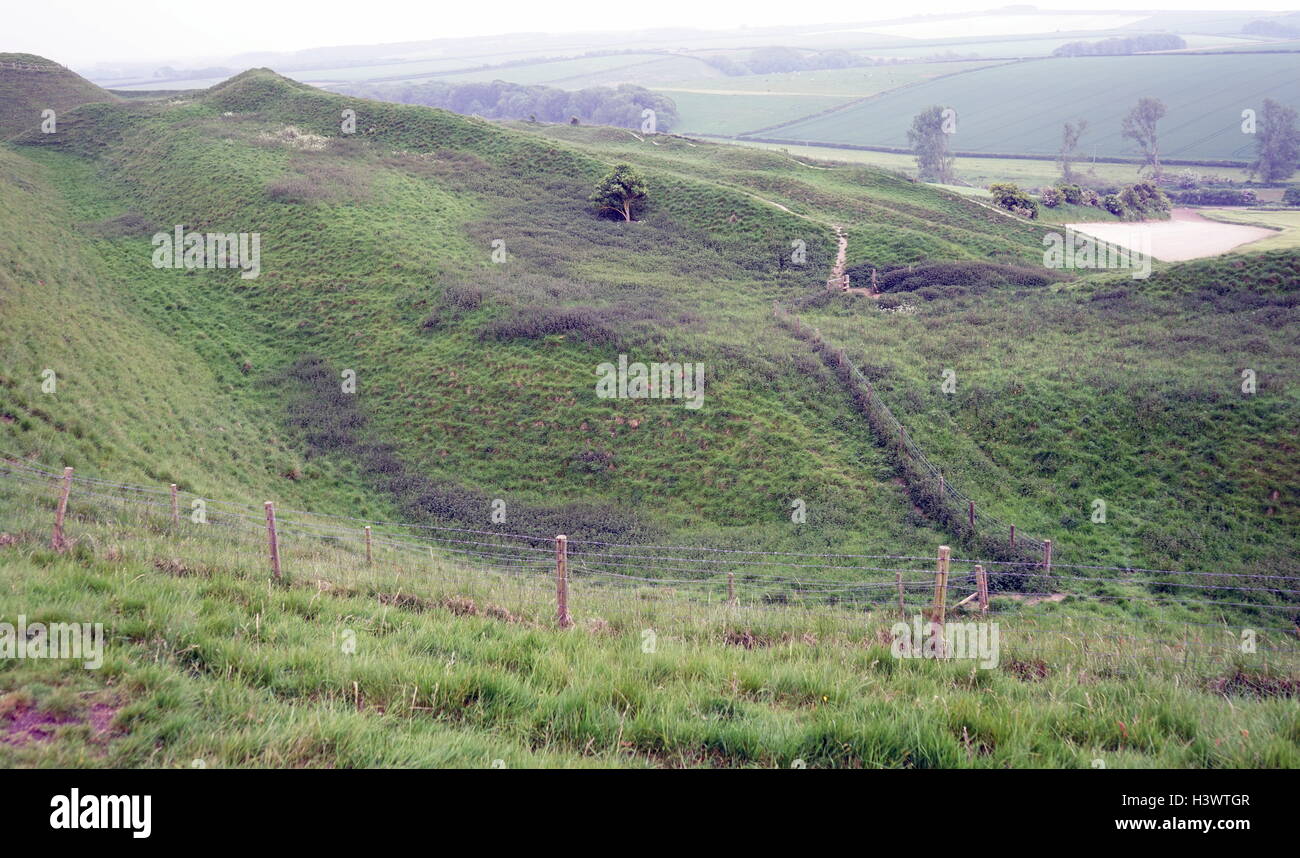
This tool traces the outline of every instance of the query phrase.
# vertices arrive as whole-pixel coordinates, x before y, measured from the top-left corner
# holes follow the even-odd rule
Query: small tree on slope
[[[628,164],[619,164],[614,167],[598,184],[590,199],[602,213],[617,213],[626,221],[632,221],[637,213],[643,206],[648,194],[648,190],[644,177]]]

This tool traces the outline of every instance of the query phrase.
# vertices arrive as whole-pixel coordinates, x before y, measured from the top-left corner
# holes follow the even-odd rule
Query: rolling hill
[[[1282,251],[1156,267],[1151,279],[1043,269],[1044,227],[893,173],[625,129],[485,120],[331,94],[258,68],[183,98],[85,104],[61,114],[57,134],[22,131],[0,151],[0,611],[50,622],[102,616],[111,638],[102,672],[40,658],[0,664],[0,764],[96,766],[837,766],[1296,766],[1294,592],[1281,581],[1300,578],[1296,256]],[[889,629],[901,610],[926,610],[938,544],[954,547],[953,591],[968,589],[973,562],[992,570],[990,615],[1008,631],[995,669],[895,657]],[[619,358],[705,364],[704,404],[597,396],[599,366]],[[160,267],[156,236],[177,230],[259,236],[257,270]],[[587,198],[600,176],[622,162],[645,174],[648,206],[634,223],[598,218]],[[1018,523],[1024,546],[964,526],[908,452],[920,448],[987,518]],[[552,536],[571,535],[574,629],[556,620]],[[50,548],[53,473],[74,466],[67,552]],[[905,426],[910,447],[885,436],[846,380],[862,376]],[[854,284],[880,274],[885,293],[871,297],[826,292],[841,233]],[[263,500],[280,510],[282,576],[269,578]],[[214,528],[169,512],[168,483],[186,500],[207,500]],[[54,719],[53,741],[15,739],[16,713]],[[1260,631],[1259,655],[1234,648],[1242,627]],[[1035,539],[1053,539],[1058,567],[1039,566]],[[774,305],[801,323],[796,332],[774,320]]]
[[[0,52],[0,139],[42,127],[43,111],[52,110],[58,114],[80,105],[97,102],[115,102],[117,97],[66,68],[41,57],[32,54]]]

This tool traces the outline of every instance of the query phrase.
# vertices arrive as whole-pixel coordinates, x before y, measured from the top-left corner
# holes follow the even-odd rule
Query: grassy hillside
[[[492,498],[505,499],[515,528],[551,520],[561,508],[573,531],[626,533],[690,527],[693,537],[778,544],[934,545],[939,536],[923,522],[908,522],[871,439],[827,377],[792,357],[785,337],[764,332],[772,300],[799,295],[823,281],[834,251],[828,216],[845,214],[851,233],[885,217],[894,222],[854,250],[899,260],[915,253],[1029,253],[1034,233],[979,208],[898,179],[863,173],[877,187],[867,197],[840,187],[817,219],[796,214],[821,200],[817,186],[792,179],[803,168],[772,155],[716,152],[711,163],[641,161],[655,191],[644,219],[628,226],[594,218],[584,198],[620,152],[581,149],[434,110],[369,103],[328,95],[263,72],[250,72],[188,103],[97,107],[70,117],[61,139],[25,138],[20,157],[42,165],[26,173],[59,188],[62,222],[88,224],[73,242],[96,260],[95,281],[117,291],[152,328],[199,353],[199,365],[226,394],[270,420],[248,426],[296,451],[257,469],[290,492],[334,495],[335,507],[372,502],[366,491],[331,488],[338,474],[356,474],[408,515],[449,516],[478,526],[487,522]],[[595,367],[622,352],[642,358],[706,362],[708,407],[695,413],[673,403],[595,398]],[[229,271],[153,269],[149,235],[175,226],[262,234],[262,275],[248,281]],[[61,434],[31,435],[41,368],[53,359],[24,352],[24,315],[6,314],[15,419],[2,427],[8,449],[54,461],[67,453]],[[203,447],[231,421],[191,419],[184,443],[165,431],[139,452],[99,451],[105,466],[130,457],[153,478],[174,472],[189,445]],[[326,425],[331,384],[345,368],[358,373],[350,433]],[[361,140],[338,139],[336,119],[343,106],[357,107]],[[112,422],[108,410],[85,402],[68,406],[84,426]],[[794,497],[814,508],[817,529],[788,526]],[[86,350],[77,359],[111,374],[119,362]],[[199,492],[216,481],[196,462],[185,480]],[[88,396],[111,382],[77,387],[73,376],[59,395]],[[806,242],[807,264],[788,265],[793,240]],[[491,262],[495,240],[504,241],[506,263]],[[229,475],[247,465],[237,460],[212,467]],[[864,533],[853,522],[868,517],[882,524]],[[757,169],[776,163],[792,173]]]
[[[960,119],[951,147],[962,152],[1053,155],[1059,148],[1062,123],[1084,117],[1091,126],[1080,147],[1084,152],[1111,157],[1135,157],[1134,145],[1121,137],[1121,118],[1142,97],[1156,97],[1165,102],[1169,112],[1161,124],[1161,154],[1168,159],[1248,161],[1254,155],[1254,139],[1240,132],[1240,110],[1269,98],[1300,107],[1293,83],[1294,58],[1283,54],[1186,55],[1058,58],[999,65],[894,91],[830,115],[783,127],[763,135],[792,141],[906,147],[906,132],[912,117],[934,103],[954,108]]]
[[[29,54],[0,52],[0,140],[20,133],[41,129],[44,110],[53,110],[56,114],[56,134],[58,114],[86,103],[117,101],[115,96],[67,69],[39,56]]]
[[[1225,629],[1165,642],[1157,632],[1093,615],[1085,623],[1039,611],[1032,621],[1004,614],[1000,663],[981,671],[968,663],[891,657],[888,613],[691,603],[662,590],[574,588],[575,629],[556,630],[545,590],[516,577],[384,554],[371,567],[317,537],[285,535],[285,581],[267,583],[259,531],[171,529],[162,516],[73,494],[73,552],[59,557],[44,547],[53,501],[48,492],[34,497],[1,479],[0,516],[9,532],[0,549],[5,571],[0,616],[26,615],[29,623],[92,618],[105,624],[105,664],[95,671],[66,660],[5,660],[0,670],[0,765],[161,768],[447,766],[476,768],[574,766],[892,768],[1296,767],[1300,761],[1294,678],[1279,672],[1276,651],[1224,659],[1210,649]]]
[[[21,133],[0,154],[0,617],[104,622],[108,642],[102,671],[50,659],[0,662],[0,765],[165,766],[588,766],[1065,767],[1298,765],[1295,580],[1300,580],[1296,261],[1292,253],[1261,253],[1156,269],[1148,281],[1043,269],[1044,225],[1018,220],[971,199],[866,166],[809,163],[785,154],[605,128],[490,123],[430,109],[346,99],[256,69],[182,100],[89,104],[60,116],[60,134]],[[1004,631],[997,665],[894,657],[891,625],[930,603],[936,545],[954,546],[951,605],[972,591],[976,562],[989,571],[989,618]],[[844,382],[858,373],[979,512],[1056,543],[1055,567],[969,531]],[[596,367],[619,357],[706,364],[705,405],[596,397]],[[175,228],[260,235],[260,271],[154,268],[152,235]],[[651,189],[646,211],[632,224],[596,217],[586,196],[614,163],[635,164]],[[33,468],[76,467],[65,554],[48,549],[54,486]],[[571,629],[557,627],[550,535],[571,539]],[[854,284],[881,275],[879,298],[826,293],[840,233]],[[261,500],[278,504],[284,578],[269,579]],[[210,505],[208,523],[170,519],[166,485]],[[362,523],[374,525],[374,561],[362,549]],[[1260,634],[1258,653],[1237,646],[1244,629]],[[345,109],[356,110],[356,136],[339,133]],[[1257,391],[1241,392],[1242,369],[1256,372]],[[776,324],[774,303],[803,327]],[[952,618],[982,618],[968,600]]]
[[[945,529],[913,513],[888,452],[817,357],[771,322],[771,303],[818,295],[833,258],[833,227],[843,227],[852,277],[932,261],[1040,265],[1043,227],[1017,221],[970,200],[871,169],[807,164],[784,155],[597,128],[488,123],[421,108],[363,102],[323,93],[265,72],[249,72],[186,103],[98,106],[75,112],[57,141],[30,134],[13,156],[8,194],[57,187],[61,206],[48,225],[84,224],[75,237],[50,235],[49,245],[79,247],[86,280],[108,289],[135,319],[191,350],[221,400],[190,385],[216,411],[246,412],[239,426],[275,441],[246,484],[279,496],[317,497],[340,513],[352,506],[483,526],[500,498],[512,527],[644,537],[672,532],[691,542],[931,554]],[[1287,446],[1267,476],[1181,481],[1172,508],[1136,500],[1166,485],[1178,458],[1159,466],[1146,487],[1110,477],[1095,488],[1077,484],[1107,440],[1043,424],[1043,414],[1080,414],[1100,403],[1073,397],[1061,374],[1096,357],[1074,341],[1116,328],[1097,304],[1077,298],[1068,276],[1057,288],[935,286],[889,300],[918,307],[914,317],[879,312],[872,301],[833,302],[807,316],[887,385],[888,402],[982,509],[1083,557],[1154,566],[1163,562],[1286,563],[1290,503],[1260,505],[1261,494],[1292,491],[1283,476],[1295,465]],[[23,330],[48,311],[32,295],[8,316],[8,449],[54,463],[78,448],[59,431],[36,433],[40,371],[53,362]],[[79,448],[85,457],[155,479],[177,473],[189,444],[217,451],[213,475],[196,461],[183,473],[187,488],[232,487],[247,464],[221,461],[227,419],[190,419],[186,444],[167,437],[131,447],[118,438]],[[622,353],[646,360],[703,361],[709,406],[695,413],[674,403],[596,398],[594,368]],[[231,272],[153,269],[149,236],[176,223],[195,229],[258,232],[263,236],[262,275],[248,281]],[[977,381],[1008,375],[1008,348],[1024,354],[1014,372],[1038,397],[1006,400],[1009,424],[987,426],[982,399],[955,423],[934,423],[940,361]],[[1248,364],[1265,378],[1260,445],[1275,447],[1295,405],[1283,369],[1295,348],[1283,326],[1250,332]],[[598,176],[619,160],[638,164],[652,183],[651,205],[640,222],[626,225],[593,217],[584,198]],[[1126,342],[1134,366],[1158,367],[1171,378],[1170,409],[1200,409],[1202,380],[1222,367],[1187,363],[1168,337]],[[1136,455],[1159,454],[1181,437],[1178,421],[1143,417],[1151,407],[1134,379],[1114,402]],[[1190,510],[1211,502],[1233,510],[1243,528],[1263,527],[1278,540],[1251,548],[1228,534],[1171,540]],[[1099,535],[1078,527],[1085,493],[1111,497],[1133,524]],[[61,425],[132,427],[101,405],[59,399]],[[1191,327],[1201,305],[1143,292],[1130,323],[1140,326],[1181,306]],[[66,392],[100,391],[121,361],[84,349],[76,359],[104,379]],[[1030,307],[1071,322],[1046,327],[1047,346],[1022,337]],[[1208,474],[1220,449],[1241,439],[1210,433],[1195,450]],[[357,138],[339,136],[335,120],[344,106],[359,110]],[[358,375],[357,395],[339,397],[337,380],[348,368]],[[789,510],[797,498],[814,511],[806,526],[792,526]],[[945,329],[948,318],[973,319],[979,339]],[[790,264],[792,241],[807,247],[805,265]],[[504,242],[505,263],[492,262],[493,242]],[[1293,313],[1284,291],[1271,313]],[[141,358],[132,364],[151,368],[175,359]]]
[[[838,298],[804,316],[863,367],[924,451],[946,464],[945,476],[972,496],[993,500],[999,514],[1101,562],[1159,568],[1256,570],[1296,576],[1297,500],[1295,474],[1300,473],[1300,458],[1291,429],[1300,417],[1295,371],[1298,273],[1294,254],[1274,251],[1165,268],[1146,282],[1114,275],[1043,290],[992,290],[979,286],[922,286],[891,294],[888,304],[913,307],[913,313],[883,315],[865,301]],[[956,391],[948,395],[940,389],[945,368],[955,372]],[[1257,392],[1242,392],[1244,369],[1255,372]],[[1106,502],[1106,522],[1092,521],[1096,499]]]

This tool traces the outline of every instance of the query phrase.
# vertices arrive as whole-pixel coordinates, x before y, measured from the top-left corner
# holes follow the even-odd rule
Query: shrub
[[[879,273],[879,287],[882,292],[918,292],[924,289],[957,286],[978,289],[1007,285],[1028,288],[1044,287],[1060,278],[1042,268],[981,261],[951,261],[926,263],[888,268]],[[953,297],[949,292],[936,292],[926,297]],[[850,276],[856,278],[857,269],[849,268]],[[869,278],[869,270],[865,276]]]
[[[1293,186],[1286,189],[1281,200],[1285,205],[1296,206],[1300,206],[1300,187]]]
[[[1073,205],[1078,205],[1083,202],[1084,194],[1084,190],[1077,184],[1064,184],[1059,186],[1058,190],[1063,200],[1067,203]]]
[[[537,339],[554,334],[572,334],[589,343],[597,345],[612,345],[618,342],[617,334],[605,323],[601,310],[582,306],[566,308],[544,307],[537,306],[522,308],[513,316],[493,321],[479,331],[480,340],[507,341],[517,339]]]
[[[1038,203],[1016,185],[1011,183],[994,183],[988,186],[996,205],[1015,214],[1032,220],[1038,216]]]
[[[1139,182],[1120,191],[1119,195],[1126,209],[1137,216],[1167,213],[1170,207],[1169,198],[1153,184],[1148,182]]]
[[[1055,208],[1059,206],[1063,200],[1063,196],[1058,189],[1052,187],[1048,187],[1043,189],[1040,200],[1043,205],[1049,208]]]
[[[1176,203],[1199,205],[1255,205],[1258,201],[1257,195],[1253,190],[1243,189],[1203,189],[1175,192],[1171,196]]]
[[[1107,194],[1102,200],[1103,206],[1106,210],[1115,215],[1123,218],[1127,213],[1124,204],[1119,195],[1115,194]]]
[[[1088,188],[1082,190],[1081,198],[1084,204],[1095,207],[1102,207],[1102,196],[1095,190]]]

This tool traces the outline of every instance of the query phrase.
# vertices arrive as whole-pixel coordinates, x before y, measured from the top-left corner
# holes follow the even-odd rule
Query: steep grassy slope
[[[28,133],[0,156],[0,449],[56,466],[243,503],[203,526],[81,482],[71,498],[68,554],[47,550],[54,499],[45,479],[0,466],[0,617],[105,623],[105,669],[90,672],[66,661],[4,659],[0,670],[0,764],[159,766],[568,765],[866,766],[1297,766],[1294,588],[1277,578],[1241,579],[1230,572],[1297,577],[1295,257],[1276,253],[1158,269],[1152,279],[1023,277],[1046,231],[952,194],[870,169],[805,164],[786,156],[604,129],[494,125],[429,109],[344,100],[256,70],[180,103],[93,104],[69,112],[57,137]],[[685,564],[700,551],[619,547],[624,565],[600,567],[588,548],[597,539],[905,555],[908,614],[928,601],[934,545],[948,541],[817,353],[771,320],[776,301],[841,345],[944,471],[991,512],[1056,541],[1060,560],[1204,570],[1196,577],[1110,569],[993,567],[991,617],[1005,630],[997,666],[893,657],[894,572],[869,558],[796,559],[750,571],[744,559]],[[510,532],[575,534],[570,606],[578,628],[557,629],[548,544],[525,569],[435,557],[436,536],[396,546],[383,526],[373,564],[359,543],[361,520],[402,518],[489,529],[498,497]],[[619,355],[707,364],[704,408],[667,401],[598,399],[595,368]],[[260,272],[155,269],[151,235],[175,227],[261,235]],[[652,201],[635,224],[596,219],[584,199],[601,173],[624,160],[646,172]],[[848,265],[860,284],[875,266],[900,290],[875,299],[827,296],[836,225],[848,235]],[[280,500],[284,579],[269,581],[259,500]],[[355,515],[314,532],[284,506]],[[337,134],[343,109],[357,110],[357,136]],[[726,569],[737,569],[738,605],[725,605]],[[1244,627],[1261,632],[1258,653],[1236,646]],[[970,588],[959,543],[953,594]],[[16,734],[31,723],[52,727],[52,742]],[[1257,371],[1258,392],[1241,395],[1241,368]],[[1107,522],[1089,522],[1093,498],[1107,501]],[[806,501],[807,523],[791,522],[792,500]],[[946,368],[955,370],[956,394],[940,392]],[[57,390],[41,391],[44,369],[56,370]],[[341,388],[343,370],[356,371],[356,394]]]
[[[185,104],[95,105],[72,113],[59,140],[28,134],[19,151],[62,191],[65,221],[99,225],[80,239],[97,259],[98,277],[125,295],[156,330],[189,346],[238,408],[259,414],[258,431],[283,446],[258,468],[291,490],[369,509],[387,497],[401,514],[487,525],[494,498],[506,501],[509,527],[642,538],[677,530],[676,539],[758,547],[835,547],[928,555],[944,536],[905,497],[888,456],[819,359],[771,322],[771,302],[818,294],[833,254],[833,226],[845,228],[853,277],[929,262],[1040,263],[1044,229],[901,177],[861,168],[812,166],[783,155],[603,129],[517,124],[506,128],[433,110],[344,99],[261,72],[248,72]],[[916,439],[989,514],[1012,519],[1077,560],[1098,557],[1135,565],[1287,563],[1294,452],[1282,437],[1295,403],[1283,369],[1295,346],[1284,320],[1295,311],[1287,288],[1246,278],[1219,322],[1250,344],[1235,370],[1254,365],[1264,382],[1256,435],[1199,430],[1197,479],[1178,478],[1185,420],[1222,423],[1198,411],[1203,380],[1219,370],[1205,349],[1189,362],[1186,329],[1220,306],[1126,284],[1123,313],[1108,299],[1083,301],[1074,288],[935,287],[887,300],[917,308],[917,315],[879,312],[873,302],[832,303],[807,315],[875,378]],[[173,226],[262,234],[262,276],[248,281],[231,272],[153,269],[148,235]],[[704,361],[707,407],[694,412],[677,402],[598,399],[595,368],[622,353],[641,360]],[[652,182],[651,204],[640,222],[625,224],[593,218],[584,197],[597,177],[618,160],[638,164]],[[56,462],[64,452],[54,438],[24,435],[42,360],[26,354],[13,421],[4,426],[11,448]],[[1139,394],[1147,380],[1116,381],[1097,342],[1118,337],[1135,367],[1159,367],[1172,384],[1155,405]],[[1260,479],[1215,477],[1215,459],[1248,438],[1274,452]],[[1144,484],[1129,484],[1129,468],[1097,469],[1112,441],[1135,456],[1163,458]],[[945,367],[980,394],[953,423],[937,390]],[[1122,339],[1116,319],[1144,326],[1173,308],[1182,316],[1171,336]],[[1107,500],[1131,525],[1094,532],[1080,526],[1094,497]],[[148,474],[175,471],[142,463],[150,454],[180,459],[185,447],[172,439],[103,460],[133,459]],[[1186,520],[1208,504],[1241,517],[1218,536]],[[1115,436],[1052,421],[1116,408]],[[356,138],[335,133],[344,108],[359,111]],[[1094,366],[1106,384],[1066,383],[1080,365]],[[97,409],[85,404],[62,419],[98,426]],[[339,395],[338,378],[348,368],[357,373],[357,395]],[[1240,539],[1235,528],[1270,534],[1266,546]],[[789,520],[796,498],[810,510],[805,526]],[[807,263],[791,264],[791,245],[803,241]],[[1182,269],[1170,268],[1154,282],[1182,283]],[[18,343],[25,324],[16,315],[7,336]],[[222,462],[221,472],[234,482],[241,467]],[[1276,490],[1282,504],[1259,502]]]
[[[29,54],[0,52],[0,139],[41,128],[44,110],[53,110],[57,115],[80,105],[97,102],[112,102],[118,100],[115,96],[67,69],[41,57]]]
[[[1274,251],[1168,267],[1145,282],[1115,275],[1044,290],[987,290],[976,287],[932,286],[891,294],[886,302],[909,312],[883,315],[865,302],[837,299],[806,315],[832,342],[849,349],[923,449],[944,464],[947,478],[989,504],[996,514],[1053,539],[1073,556],[1128,566],[1297,574],[1300,455],[1293,430],[1300,422],[1298,314],[1300,277],[1295,254]],[[956,392],[945,394],[941,386],[946,369],[955,372]],[[1106,522],[1093,522],[1095,500],[1106,502]],[[1244,370],[1254,372],[1255,392],[1243,392]]]
[[[93,178],[75,161],[63,175],[0,148],[0,394],[0,448],[126,480],[196,487],[215,493],[268,492],[305,502],[325,502],[319,491],[335,480],[346,497],[347,473],[321,465],[310,470],[320,481],[289,481],[283,476],[305,466],[298,445],[283,434],[280,409],[247,378],[220,343],[224,333],[237,330],[253,344],[260,338],[235,314],[208,327],[158,323],[165,311],[187,309],[173,291],[164,307],[150,306],[148,282],[160,290],[175,287],[161,280],[168,273],[145,266],[134,272],[137,294],[130,293],[121,277],[123,235],[138,233],[138,223],[95,195]],[[53,181],[66,182],[67,202]]]
[[[74,114],[57,141],[30,134],[20,152],[40,163],[63,192],[72,222],[105,223],[110,234],[90,237],[104,279],[127,291],[157,329],[199,351],[206,369],[251,403],[291,403],[281,419],[306,431],[291,437],[304,458],[273,469],[294,485],[327,483],[338,472],[362,471],[407,514],[448,516],[477,525],[487,523],[493,497],[506,500],[516,529],[552,520],[541,512],[565,504],[575,532],[627,534],[690,526],[693,537],[733,541],[932,549],[940,534],[902,516],[903,503],[864,426],[854,420],[830,376],[791,356],[787,339],[769,330],[770,302],[818,287],[832,259],[830,224],[791,214],[759,197],[767,195],[808,210],[818,189],[756,172],[771,158],[741,151],[725,177],[643,160],[655,192],[643,220],[627,225],[593,218],[584,198],[616,154],[591,153],[438,111],[364,102],[328,95],[263,72],[250,72],[188,103],[99,106]],[[956,253],[962,224],[983,222],[990,250],[1025,253],[1032,233],[986,210],[878,175],[879,195],[827,199],[861,220],[894,218],[879,240],[902,257],[911,243]],[[640,360],[704,361],[707,406],[696,413],[675,402],[597,399],[594,369],[622,352]],[[174,227],[261,234],[261,276],[242,280],[235,272],[154,270],[149,235]],[[355,419],[368,428],[341,434],[323,431],[337,390],[320,380],[356,371]],[[5,428],[15,447],[55,461],[62,451],[22,436],[22,421]],[[358,139],[339,139],[337,117],[345,106],[358,109]],[[788,513],[793,498],[807,502],[814,527],[793,527]],[[805,266],[788,264],[795,239],[808,247]],[[493,264],[494,241],[504,242],[506,262]],[[928,216],[954,219],[951,227],[932,225]],[[879,523],[865,533],[854,523],[864,518]],[[23,337],[16,318],[8,337]]]

